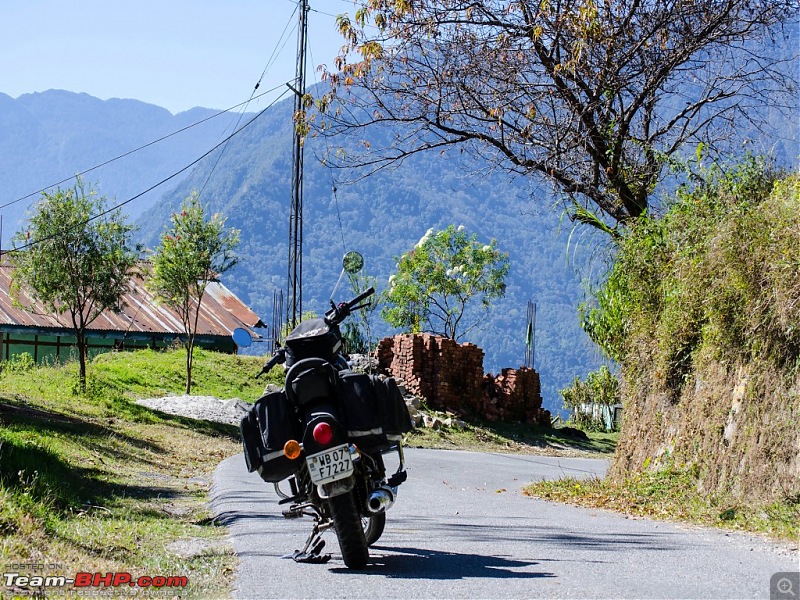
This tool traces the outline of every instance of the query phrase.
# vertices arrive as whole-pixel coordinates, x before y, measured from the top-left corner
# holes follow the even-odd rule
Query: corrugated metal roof
[[[89,326],[89,330],[173,334],[183,333],[183,326],[177,313],[167,306],[158,302],[152,292],[145,287],[141,270],[137,269],[131,281],[129,291],[123,297],[124,306],[121,312],[105,311]],[[260,318],[219,281],[213,281],[208,283],[201,307],[197,330],[197,335],[229,336],[235,328],[245,328],[254,335],[253,328],[263,326]],[[36,328],[58,328],[73,329],[69,314],[56,315],[46,310],[23,291],[18,299],[26,309],[16,306],[9,293],[13,275],[13,269],[6,259],[0,265],[0,327],[7,325]]]

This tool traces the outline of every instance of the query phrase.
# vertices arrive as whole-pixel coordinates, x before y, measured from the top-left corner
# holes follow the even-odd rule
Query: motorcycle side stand
[[[291,558],[296,562],[316,564],[324,564],[332,558],[330,554],[321,554],[322,549],[324,548],[325,542],[322,538],[323,533],[333,526],[333,522],[323,517],[311,503],[293,506],[287,511],[283,513],[286,518],[295,518],[303,516],[312,516],[314,519],[314,524],[311,532],[302,550],[296,550],[291,554],[284,557]]]

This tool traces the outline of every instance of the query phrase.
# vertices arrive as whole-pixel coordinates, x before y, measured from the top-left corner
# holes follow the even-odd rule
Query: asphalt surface
[[[587,477],[603,474],[608,464],[601,460],[408,449],[405,454],[409,478],[400,488],[397,501],[389,512],[384,536],[370,549],[371,564],[364,571],[350,571],[343,565],[334,532],[324,534],[332,560],[325,565],[299,564],[283,556],[303,546],[311,527],[311,519],[285,520],[271,484],[263,483],[257,474],[247,474],[241,454],[227,460],[216,471],[211,505],[220,522],[229,527],[233,547],[240,560],[234,596],[241,598],[770,598],[770,579],[776,572],[800,570],[797,553],[758,537],[626,517],[606,511],[577,508],[522,496],[521,489],[527,482],[564,476]]]

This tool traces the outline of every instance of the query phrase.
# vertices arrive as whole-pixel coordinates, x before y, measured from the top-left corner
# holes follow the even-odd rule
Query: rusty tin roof
[[[165,304],[157,302],[154,294],[145,287],[141,268],[135,270],[131,280],[129,290],[123,297],[123,307],[119,314],[106,309],[89,327],[90,331],[115,331],[133,333],[183,334],[183,326],[177,313]],[[208,282],[201,308],[196,335],[229,336],[235,328],[244,328],[257,338],[253,328],[264,326],[259,317],[219,281]],[[4,326],[56,329],[72,329],[70,318],[66,313],[59,315],[47,311],[23,291],[18,299],[27,310],[15,305],[10,294],[10,288],[13,277],[13,268],[6,259],[0,262],[0,329]]]

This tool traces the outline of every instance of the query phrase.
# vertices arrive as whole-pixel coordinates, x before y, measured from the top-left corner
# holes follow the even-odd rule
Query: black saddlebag
[[[380,422],[377,406],[376,390],[371,376],[366,374],[347,371],[341,371],[339,375],[339,391],[343,420],[350,438],[356,446],[368,452],[377,451],[387,448],[389,444]]]
[[[299,469],[301,459],[289,460],[283,453],[284,444],[291,439],[301,440],[300,422],[293,408],[289,403],[285,394],[282,390],[261,397],[241,420],[241,430],[245,460],[249,472],[257,471],[263,480],[269,482],[278,482],[291,476]]]
[[[382,379],[378,377],[372,377],[376,394],[378,417],[384,432],[390,442],[400,442],[402,434],[411,431],[412,427],[411,419],[404,399],[394,379],[390,378]]]
[[[391,378],[383,380],[375,376],[345,371],[340,373],[340,396],[342,404],[343,419],[348,431],[348,436],[358,447],[368,451],[385,450],[401,441],[402,434],[412,430],[411,422],[407,407],[395,381]]]
[[[243,452],[248,472],[254,472],[262,465],[262,446],[261,437],[255,410],[253,406],[242,418],[240,426],[243,448]]]

